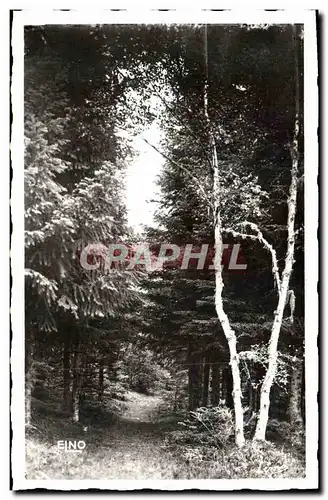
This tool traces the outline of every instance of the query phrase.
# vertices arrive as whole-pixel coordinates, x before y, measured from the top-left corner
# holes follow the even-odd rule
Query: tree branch
[[[213,206],[212,202],[208,196],[202,185],[197,178],[192,174],[188,168],[172,159],[163,152],[158,149],[157,147],[150,143],[147,139],[143,138],[142,139],[145,143],[151,147],[164,158],[171,163],[176,166],[187,174],[193,181],[199,189],[203,196],[205,201],[209,204],[210,208],[214,209],[213,208]]]
[[[181,118],[174,109],[174,108],[170,106],[166,99],[159,93],[153,85],[152,89],[154,93],[159,99],[167,110],[179,124],[184,126],[188,130],[192,136],[198,143],[202,150],[208,163],[210,168],[212,168],[211,158],[210,158],[206,149],[203,144],[201,139],[198,134],[196,134],[186,121]],[[125,78],[126,78],[119,68],[116,68],[119,74]],[[187,107],[185,107],[185,111],[189,111]]]
[[[244,239],[248,238],[254,241],[258,241],[270,252],[272,261],[272,273],[277,286],[278,294],[280,294],[281,286],[281,281],[279,271],[278,263],[275,249],[273,247],[264,237],[262,233],[257,225],[253,223],[245,221],[245,222],[238,224],[245,227],[248,226],[256,232],[256,234],[249,234],[240,232],[235,230],[231,228],[224,229],[224,232],[228,233],[235,237],[240,237]]]

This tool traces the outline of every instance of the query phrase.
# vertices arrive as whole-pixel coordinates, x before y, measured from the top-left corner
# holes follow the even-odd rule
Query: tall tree
[[[287,246],[284,269],[280,279],[276,261],[274,257],[275,253],[272,251],[273,261],[273,266],[277,281],[278,297],[278,303],[272,327],[271,335],[268,348],[268,368],[261,389],[260,411],[255,434],[255,439],[264,441],[269,414],[270,400],[270,393],[277,368],[278,344],[285,307],[288,297],[288,292],[291,306],[291,320],[293,320],[294,305],[292,303],[294,296],[293,290],[289,291],[289,283],[293,268],[296,236],[295,231],[295,220],[297,204],[297,192],[299,169],[299,156],[300,112],[300,90],[299,51],[299,34],[296,25],[293,25],[293,41],[295,81],[295,95],[294,104],[295,108],[294,133],[290,150],[292,166],[291,167],[291,178],[289,190],[289,195],[287,203],[288,208],[287,229]]]
[[[85,351],[92,338],[101,340],[104,348],[104,334],[111,335],[108,331],[110,322],[118,316],[123,316],[139,299],[137,274],[123,269],[106,270],[103,266],[93,270],[83,268],[80,261],[81,253],[88,244],[100,243],[104,246],[129,235],[124,204],[124,185],[125,165],[119,143],[114,133],[114,125],[119,121],[117,109],[121,87],[114,74],[112,85],[109,85],[110,68],[103,53],[104,42],[100,32],[91,28],[74,27],[60,31],[55,27],[26,29],[25,90],[25,179],[26,297],[26,346],[29,353],[27,370],[30,375],[37,362],[46,363],[51,350],[55,349],[62,362],[63,405],[78,419],[79,396],[83,387],[83,375],[86,358]],[[97,267],[102,255],[88,255],[89,263]],[[86,45],[95,63],[92,70],[84,51]],[[31,402],[31,376],[28,376],[27,399]],[[49,347],[45,350],[39,349],[46,336],[49,340]],[[112,349],[112,337],[106,344],[107,351]]]
[[[213,209],[214,214],[215,266],[215,306],[218,317],[228,343],[230,355],[230,363],[233,381],[233,390],[235,425],[235,441],[238,447],[244,445],[243,416],[241,386],[241,382],[237,349],[237,339],[234,331],[231,326],[229,319],[224,309],[223,302],[223,291],[222,260],[223,244],[221,216],[221,201],[222,193],[220,183],[220,173],[215,140],[211,127],[211,122],[208,111],[208,50],[207,27],[205,24],[205,37],[204,41],[205,63],[204,107],[204,113],[207,121],[210,147],[212,151],[213,191],[213,200],[214,204]]]

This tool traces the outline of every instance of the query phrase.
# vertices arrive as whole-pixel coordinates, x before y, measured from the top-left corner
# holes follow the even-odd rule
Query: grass
[[[177,448],[180,459],[180,466],[177,472],[178,476],[185,479],[192,479],[196,478],[203,479],[254,479],[263,478],[267,479],[286,478],[300,478],[305,477],[305,464],[302,458],[272,443],[267,442],[263,443],[256,443],[248,440],[242,450],[232,444],[220,450],[206,447],[196,447],[190,446]]]
[[[169,439],[172,431],[177,429],[177,416],[163,413],[163,400],[158,396],[148,396],[130,393],[120,416],[104,412],[101,419],[91,425],[72,424],[67,418],[63,420],[58,417],[38,419],[26,437],[26,475],[28,479],[186,479],[285,478],[304,477],[305,466],[301,456],[279,444],[267,443],[263,444],[248,442],[241,451],[231,444],[222,449],[196,444],[182,445]],[[57,440],[84,440],[87,447],[80,453],[70,453],[58,449]]]
[[[161,401],[159,397],[136,394],[130,394],[123,415],[119,418],[108,418],[106,422],[102,420],[101,424],[89,426],[86,431],[84,426],[57,419],[43,420],[42,424],[38,423],[27,436],[26,443],[26,473],[28,479],[168,479],[174,477],[178,465],[172,453],[164,444],[162,436],[164,429],[171,428],[171,422],[169,418],[157,420],[157,408]],[[57,440],[83,440],[87,445],[81,453],[70,453],[57,449]]]

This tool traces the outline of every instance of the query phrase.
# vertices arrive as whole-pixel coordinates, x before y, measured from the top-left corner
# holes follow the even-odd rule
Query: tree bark
[[[290,384],[290,392],[288,413],[290,422],[297,428],[303,428],[303,422],[301,406],[302,394],[303,370],[303,366],[302,359],[298,358],[295,358],[292,369]]]
[[[98,400],[99,402],[103,402],[104,388],[104,358],[101,358],[99,362],[99,368],[98,387]]]
[[[194,410],[196,408],[200,405],[200,382],[199,378],[200,372],[199,368],[195,362],[193,361],[191,365],[189,367],[189,408],[190,410]]]
[[[71,404],[71,372],[70,368],[71,362],[70,349],[71,345],[70,338],[70,333],[68,330],[64,332],[63,355],[63,402],[65,410],[70,410]]]
[[[295,97],[295,115],[293,143],[291,149],[291,156],[292,164],[290,189],[289,187],[288,207],[287,230],[288,234],[287,239],[287,248],[285,260],[285,265],[282,277],[277,309],[276,308],[268,349],[268,368],[261,388],[260,405],[260,411],[254,438],[257,440],[265,440],[265,436],[269,413],[270,401],[270,393],[276,372],[278,355],[277,348],[289,286],[290,277],[293,269],[295,238],[295,220],[297,201],[297,180],[299,160],[299,152],[298,143],[300,123],[300,103],[299,74],[297,48],[297,35],[296,26],[293,24],[293,30],[295,57],[295,82],[296,86]]]
[[[223,307],[223,291],[224,285],[223,280],[221,263],[223,246],[220,207],[221,190],[220,185],[220,176],[215,139],[211,127],[211,123],[208,112],[208,60],[207,37],[207,27],[205,24],[205,74],[204,97],[204,112],[207,122],[209,137],[209,142],[212,152],[213,187],[214,215],[215,262],[215,304],[216,312],[228,344],[230,356],[230,365],[232,374],[233,384],[234,415],[235,419],[235,442],[237,446],[241,446],[245,443],[243,425],[243,412],[241,398],[241,383],[239,365],[239,360],[237,350],[237,341],[235,333],[230,324],[229,319]]]
[[[211,402],[212,406],[217,406],[219,403],[220,398],[219,387],[219,381],[220,371],[218,362],[214,359],[212,363],[212,368],[211,389]]]
[[[174,398],[173,410],[175,413],[178,409],[178,380],[177,377],[175,381]]]
[[[224,398],[226,402],[227,407],[231,409],[233,409],[233,384],[231,372],[230,368],[229,367],[224,369],[225,389],[225,394]]]
[[[34,337],[31,331],[25,338],[25,422],[26,426],[31,426],[32,410],[32,405],[33,379],[33,347]]]
[[[191,344],[189,341],[188,358],[188,405],[189,411],[190,411],[194,409],[193,395],[193,367],[191,349],[192,349]]]
[[[188,375],[189,383],[189,410],[193,410],[200,405],[201,397],[201,390],[202,386],[201,381],[201,368],[200,357],[198,353],[192,352],[192,346],[190,343],[189,352],[189,371]]]
[[[203,384],[202,405],[204,408],[208,405],[209,385],[209,376],[210,370],[209,357],[207,353],[204,358],[204,363]]]
[[[72,418],[74,422],[79,422],[80,418],[80,401],[81,381],[82,369],[79,348],[79,336],[76,331],[74,351],[74,355],[72,369],[73,374],[71,398],[71,402]]]

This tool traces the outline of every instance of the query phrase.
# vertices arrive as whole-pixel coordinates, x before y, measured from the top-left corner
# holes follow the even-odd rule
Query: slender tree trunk
[[[254,391],[253,398],[253,410],[256,414],[258,410],[258,392],[257,387]]]
[[[218,387],[219,401],[224,399],[224,391],[223,374],[223,370],[222,366],[219,365],[218,370]]]
[[[98,387],[98,400],[99,402],[103,402],[104,388],[104,358],[101,358],[101,359],[99,363],[99,368]]]
[[[173,411],[176,412],[178,409],[178,378],[176,378],[175,382],[174,399]]]
[[[29,375],[28,376],[27,374],[25,384],[26,382],[25,397],[25,422],[26,426],[30,426],[31,425],[32,405],[32,384]]]
[[[303,364],[302,376],[301,395],[301,411],[302,419],[305,426],[305,420],[306,417],[305,412],[305,378],[304,361]]]
[[[188,405],[189,411],[193,410],[194,408],[193,395],[194,395],[193,390],[193,382],[194,384],[193,375],[193,369],[192,352],[192,348],[191,343],[189,340],[188,355]]]
[[[220,322],[229,347],[231,373],[232,371],[235,427],[235,442],[237,446],[241,446],[245,443],[243,427],[243,412],[241,398],[241,385],[239,365],[239,360],[237,350],[237,341],[235,333],[230,324],[229,319],[223,307],[223,289],[224,287],[221,262],[223,246],[220,207],[221,190],[220,185],[220,175],[215,140],[211,127],[211,123],[208,112],[208,60],[207,37],[207,27],[205,24],[205,75],[204,98],[204,112],[208,125],[209,141],[212,152],[213,186],[214,216],[215,261],[215,306],[218,318]]]
[[[303,370],[303,366],[302,359],[296,358],[293,364],[291,376],[289,398],[289,402],[288,413],[290,422],[294,425],[295,428],[303,428],[303,422],[301,406],[302,394]]]
[[[74,353],[73,364],[72,368],[73,374],[72,388],[71,397],[72,407],[71,405],[72,413],[72,417],[74,422],[79,422],[80,418],[80,401],[81,379],[81,373],[82,369],[79,348],[79,336],[76,332],[75,340]]]
[[[204,365],[203,384],[202,405],[204,407],[206,407],[208,403],[209,385],[209,378],[210,368],[209,357],[207,353],[204,358]]]
[[[231,409],[233,409],[233,382],[230,367],[229,367],[225,369],[224,368],[225,388],[225,393],[224,398],[226,402],[227,407]]]
[[[189,409],[193,410],[200,405],[201,397],[202,380],[201,377],[201,367],[200,358],[199,354],[190,353],[189,360]]]
[[[31,426],[32,408],[32,403],[33,381],[33,350],[34,336],[30,331],[29,335],[26,335],[25,342],[25,422],[26,426]]]
[[[193,376],[192,369],[193,369],[192,365],[189,365],[188,370],[188,405],[189,411],[193,410],[194,408],[194,402],[193,398],[194,394],[193,389]]]
[[[269,413],[270,401],[270,393],[276,372],[278,354],[277,349],[285,305],[287,294],[289,279],[291,271],[287,274],[285,272],[285,279],[283,279],[281,286],[281,290],[279,297],[278,307],[275,314],[268,350],[268,368],[262,384],[260,396],[260,411],[255,434],[255,440],[265,440],[265,436]],[[292,256],[290,256],[291,260],[287,268],[291,267]]]
[[[289,286],[290,277],[292,272],[294,256],[295,238],[295,220],[297,201],[297,180],[299,161],[299,150],[298,143],[300,123],[300,102],[299,75],[297,46],[298,48],[296,26],[294,25],[293,30],[295,57],[295,83],[296,87],[295,94],[295,118],[293,143],[291,149],[291,157],[292,161],[291,178],[288,201],[287,238],[287,247],[284,270],[282,276],[277,309],[276,308],[268,349],[268,368],[261,388],[260,409],[256,430],[254,438],[257,440],[265,440],[265,436],[269,413],[270,401],[270,392],[276,372],[278,355],[277,348]]]
[[[71,404],[71,372],[70,367],[71,361],[70,350],[71,346],[70,337],[70,333],[68,330],[64,332],[63,356],[63,402],[65,410],[70,410]]]
[[[252,381],[251,378],[248,382],[248,405],[249,409],[248,414],[248,419],[250,419],[252,417],[253,413],[253,390]]]
[[[79,422],[80,418],[80,407],[79,394],[78,392],[74,394],[72,401],[73,414],[72,415],[73,422]]]
[[[239,359],[237,351],[237,341],[235,333],[230,324],[228,317],[225,312],[223,306],[223,289],[224,285],[223,281],[221,264],[222,248],[222,241],[221,224],[219,208],[217,205],[216,210],[215,235],[216,254],[215,259],[215,281],[216,285],[215,294],[215,303],[216,311],[225,335],[228,344],[230,356],[230,365],[232,374],[233,386],[234,415],[235,417],[235,441],[238,447],[244,445],[243,417],[243,412],[241,398],[241,382],[239,366]],[[215,192],[219,193],[219,180],[217,160],[214,163],[215,167],[214,171],[215,183]]]
[[[218,362],[214,359],[212,363],[212,369],[211,390],[211,402],[212,406],[217,406],[219,403],[220,397],[219,388],[219,384],[220,370]]]

